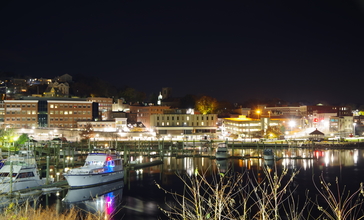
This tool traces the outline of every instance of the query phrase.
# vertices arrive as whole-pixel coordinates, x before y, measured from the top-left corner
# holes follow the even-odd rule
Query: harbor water
[[[192,176],[196,170],[205,175],[208,179],[221,172],[242,173],[248,172],[258,178],[263,172],[263,167],[267,166],[274,171],[279,172],[285,168],[288,170],[288,174],[299,171],[291,183],[295,191],[294,194],[303,198],[309,189],[309,195],[314,196],[318,194],[315,184],[319,185],[319,177],[333,185],[338,182],[340,188],[353,192],[359,189],[360,183],[364,181],[364,150],[352,148],[348,149],[335,149],[323,148],[319,149],[303,148],[285,148],[273,149],[277,159],[270,161],[265,161],[260,157],[252,156],[257,154],[257,148],[246,148],[230,150],[232,157],[225,160],[217,160],[212,157],[205,157],[203,152],[197,152],[194,156],[188,155],[156,157],[139,157],[141,163],[152,162],[156,160],[162,160],[162,164],[136,169],[131,169],[126,171],[124,180],[101,186],[83,189],[66,189],[55,192],[44,194],[39,197],[39,203],[44,207],[54,207],[58,212],[63,212],[72,207],[77,207],[90,212],[101,211],[111,219],[141,219],[145,220],[154,219],[168,219],[158,207],[168,209],[167,204],[174,199],[168,193],[158,188],[158,184],[164,189],[171,192],[183,193],[184,185],[180,177]],[[98,194],[97,198],[92,196]]]

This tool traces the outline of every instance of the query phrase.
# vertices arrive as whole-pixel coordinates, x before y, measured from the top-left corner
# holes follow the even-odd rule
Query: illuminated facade
[[[56,100],[38,99],[36,100],[4,100],[4,125],[13,128],[35,128],[39,127],[62,128],[70,128],[77,127],[77,121],[91,121],[97,118],[97,103],[93,103],[88,101],[76,100]]]
[[[163,114],[164,110],[170,109],[170,107],[168,106],[149,105],[145,106],[137,105],[131,105],[130,108],[130,113],[132,114],[136,114],[137,120],[137,122],[139,122],[143,123],[146,128],[151,128],[151,123],[150,121],[152,116],[156,114]]]
[[[38,101],[36,100],[4,100],[4,125],[8,127],[17,128],[28,128],[37,127],[38,123]]]
[[[217,128],[216,124],[218,119],[216,114],[208,114],[204,115],[196,114],[155,114],[151,116],[151,129],[154,129],[157,134],[164,135],[199,135],[203,136],[207,135],[212,136],[216,133]]]
[[[101,120],[109,120],[111,119],[111,115],[113,104],[113,100],[112,98],[96,97],[91,97],[86,99],[88,100],[86,101],[94,102],[98,103],[99,115]]]
[[[347,137],[351,134],[353,134],[355,129],[355,125],[353,122],[353,116],[340,116],[342,117],[337,116],[334,116],[330,117],[330,124],[329,122],[330,132],[331,132],[338,136],[343,137]]]
[[[237,118],[224,118],[223,121],[223,135],[228,136],[232,135],[236,135],[243,138],[247,137],[249,138],[254,137],[258,137],[262,135],[262,130],[264,134],[265,132],[269,126],[279,126],[282,124],[280,120],[276,120],[268,118],[263,117],[265,118],[256,119],[248,118],[244,115],[242,115]]]

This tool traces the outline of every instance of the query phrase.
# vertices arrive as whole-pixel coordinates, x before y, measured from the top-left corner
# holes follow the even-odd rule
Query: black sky
[[[203,94],[235,102],[240,102],[252,98],[278,98],[291,101],[324,101],[335,103],[364,102],[363,94],[364,38],[364,6],[363,1],[310,0],[306,1],[257,1],[253,0],[231,1],[137,1],[99,0],[77,1],[1,1],[0,6],[0,70],[39,77],[51,77],[67,73],[71,75],[80,74],[96,76],[114,83],[119,86],[129,85],[147,93],[158,93],[162,87],[172,87],[174,96],[183,96],[187,94]]]

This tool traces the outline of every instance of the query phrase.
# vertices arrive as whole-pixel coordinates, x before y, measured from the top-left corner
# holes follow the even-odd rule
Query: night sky
[[[0,4],[0,72],[11,72],[39,77],[53,77],[67,73],[71,75],[79,74],[96,76],[120,86],[128,85],[146,93],[158,93],[162,87],[172,87],[174,96],[183,96],[187,94],[208,95],[218,99],[239,102],[250,99],[265,99],[278,98],[293,102],[299,101],[306,102],[325,101],[333,103],[364,103],[364,6],[364,1],[343,0],[271,1],[248,0],[232,1],[163,1],[153,0],[143,1],[135,0],[121,1],[117,0],[61,1],[16,1],[2,0]]]

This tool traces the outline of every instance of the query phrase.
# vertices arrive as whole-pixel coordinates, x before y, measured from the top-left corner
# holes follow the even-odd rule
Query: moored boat
[[[274,158],[274,153],[272,149],[264,149],[263,154],[263,158],[266,160],[273,160]]]
[[[79,187],[92,186],[106,183],[118,180],[119,179],[123,179],[124,175],[123,163],[121,158],[119,154],[105,153],[90,153],[87,157],[85,163],[82,167],[71,169],[67,172],[63,174],[67,181],[70,187]]]
[[[0,170],[0,194],[5,193],[12,193],[12,192],[31,188],[39,186],[44,185],[45,181],[41,179],[34,156],[31,151],[19,151],[19,153],[15,155],[11,155],[6,159],[4,164]]]
[[[225,143],[222,143],[218,144],[218,148],[217,146],[215,157],[216,155],[216,159],[227,159],[229,156],[229,152],[227,147]]]

